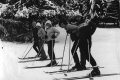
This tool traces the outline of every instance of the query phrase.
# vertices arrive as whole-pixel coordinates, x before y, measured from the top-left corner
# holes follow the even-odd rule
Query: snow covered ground
[[[39,66],[43,66],[49,63],[51,61],[36,61],[23,63],[19,63],[20,59],[19,61],[18,57],[24,57],[24,56],[30,48],[31,48],[32,44],[21,44],[17,43],[5,42],[0,41],[0,80],[53,80],[54,78],[58,78],[75,77],[80,76],[88,74],[91,70],[82,71],[69,73],[67,74],[68,76],[63,75],[65,74],[58,74],[50,75],[43,72],[46,71],[53,71],[58,70],[61,68],[59,67],[40,68],[39,67]],[[105,67],[100,69],[102,75],[103,74],[120,73],[120,29],[116,29],[112,28],[108,29],[97,28],[97,29],[92,39],[93,39],[92,54],[95,59],[97,62],[98,66]],[[55,51],[56,57],[60,57],[63,55],[63,51],[64,43],[66,35],[65,30],[58,28],[59,29],[61,33],[59,37],[55,40],[60,42],[55,44]],[[116,76],[98,77],[94,78],[94,80],[120,80],[120,75],[114,75]],[[69,35],[68,38],[66,47],[65,54],[65,55],[63,63],[66,64],[68,64],[69,56]],[[27,56],[27,57],[34,56],[36,55],[35,51],[32,49]],[[31,67],[37,67],[35,68],[25,69],[26,66]],[[71,64],[73,64],[73,65],[69,67],[72,67],[74,64],[72,57],[71,58]],[[47,56],[47,45],[45,45],[45,49]],[[61,64],[61,60],[57,60],[58,63]],[[24,52],[26,49],[28,45],[28,48],[26,52],[24,54]],[[90,66],[88,62],[86,66],[88,67]],[[67,69],[67,67],[62,67],[63,69]],[[82,79],[85,80],[90,80],[88,79]],[[3,50],[2,48],[3,46]],[[72,44],[71,45],[72,47]]]

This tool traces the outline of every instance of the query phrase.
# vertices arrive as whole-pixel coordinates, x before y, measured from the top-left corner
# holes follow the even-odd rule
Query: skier
[[[44,43],[45,43],[44,39],[46,34],[45,31],[40,23],[38,22],[36,25],[36,26],[39,30],[38,31],[38,35],[39,41],[38,39],[39,50],[39,52],[40,50],[39,55],[41,54],[41,56],[40,60],[46,60],[47,58],[46,54],[44,50]]]
[[[75,62],[75,66],[72,67],[72,69],[82,70],[86,69],[86,60],[90,62],[90,63],[93,67],[93,71],[89,74],[93,76],[100,75],[100,72],[96,63],[96,62],[92,56],[90,52],[92,42],[91,39],[92,34],[95,32],[96,28],[95,29],[96,25],[91,21],[87,24],[89,25],[80,24],[79,26],[75,25],[68,24],[65,20],[61,20],[59,23],[59,24],[62,28],[66,28],[65,29],[69,34],[70,32],[70,35],[73,42],[74,40],[74,43],[71,51],[73,56],[73,58]],[[80,48],[81,58],[81,64],[79,63],[79,59],[77,53],[77,51],[76,53],[78,47]]]
[[[48,67],[53,66],[57,65],[57,63],[55,59],[55,55],[54,50],[55,40],[59,35],[60,33],[56,28],[52,27],[52,23],[49,19],[48,22],[47,20],[45,24],[46,30],[46,37],[45,35],[46,42],[48,46],[48,52],[51,62],[46,66],[50,66]]]
[[[78,46],[76,46],[78,41],[77,36],[72,33],[71,34],[71,30],[73,30],[77,28],[77,26],[76,25],[72,25],[68,23],[64,20],[61,20],[59,23],[60,27],[65,29],[67,32],[68,33],[69,33],[72,41],[74,41],[74,42],[71,52],[72,53],[75,64],[76,65],[71,68],[74,69],[76,68],[78,70],[82,70],[83,69],[80,65],[79,59],[76,51]]]
[[[32,28],[34,41],[33,48],[36,52],[38,54],[34,57],[39,57],[39,51],[38,38],[38,28],[36,26],[36,22],[34,20],[32,23]]]

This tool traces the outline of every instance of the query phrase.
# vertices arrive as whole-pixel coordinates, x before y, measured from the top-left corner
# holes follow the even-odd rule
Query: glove
[[[54,40],[56,38],[55,34],[54,34],[51,36]]]
[[[47,37],[49,36],[45,35],[45,39],[49,38]]]

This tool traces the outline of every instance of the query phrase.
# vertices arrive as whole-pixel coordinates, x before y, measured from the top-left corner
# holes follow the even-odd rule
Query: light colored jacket
[[[49,28],[47,28],[46,32],[47,30],[47,34],[48,38],[47,41],[53,40],[52,37],[53,33],[56,37],[57,38],[60,33],[56,28],[52,27]]]
[[[44,39],[46,34],[44,29],[42,28],[41,27],[38,31],[38,35],[39,39]]]

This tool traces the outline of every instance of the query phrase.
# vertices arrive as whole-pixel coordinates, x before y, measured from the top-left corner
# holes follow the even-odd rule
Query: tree
[[[5,4],[6,2],[6,0],[0,0],[0,4],[1,3]]]

